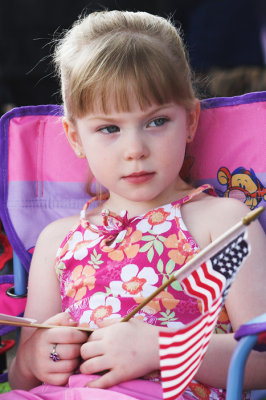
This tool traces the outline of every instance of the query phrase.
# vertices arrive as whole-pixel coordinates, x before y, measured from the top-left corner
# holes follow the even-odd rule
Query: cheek
[[[90,151],[86,153],[86,154],[88,161],[89,166],[93,176],[100,182],[101,182],[103,185],[107,176],[110,176],[110,173],[113,169],[113,162],[111,165],[111,161],[109,157],[101,151]]]
[[[176,147],[174,146],[170,147],[168,152],[162,157],[162,167],[167,174],[170,179],[179,175],[179,174],[184,162],[185,148],[185,143],[184,145]]]
[[[167,145],[165,147],[166,150],[162,153],[162,148],[159,149],[160,153],[161,151],[162,156],[167,164],[170,165],[174,162],[178,164],[183,162],[185,154],[186,145],[186,141],[184,137],[178,139],[175,135],[172,140],[168,141]]]

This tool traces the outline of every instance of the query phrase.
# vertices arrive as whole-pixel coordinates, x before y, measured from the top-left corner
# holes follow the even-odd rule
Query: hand
[[[69,314],[65,313],[60,313],[45,321],[46,324],[54,325],[58,325],[58,328],[42,329],[37,329],[25,344],[26,348],[23,353],[27,355],[25,361],[33,375],[42,382],[48,383],[54,385],[65,385],[70,377],[78,366],[80,361],[80,345],[87,341],[88,337],[87,333],[81,331],[59,326],[61,325],[76,326],[75,322],[71,320]],[[59,360],[55,362],[50,359],[50,353],[52,352],[54,343],[56,346],[56,351],[60,358]]]
[[[85,360],[80,367],[80,371],[85,374],[94,374],[105,371],[108,371],[99,378],[88,383],[88,387],[102,388],[106,388],[125,381],[143,376],[150,372],[159,368],[158,332],[159,328],[135,319],[128,322],[114,323],[114,320],[107,326],[98,329],[91,334],[87,342],[81,346],[81,357]]]

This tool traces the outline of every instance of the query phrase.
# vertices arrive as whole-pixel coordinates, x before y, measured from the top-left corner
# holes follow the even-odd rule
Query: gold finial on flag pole
[[[242,223],[247,226],[253,221],[264,211],[264,207],[262,206],[250,212],[242,219]]]

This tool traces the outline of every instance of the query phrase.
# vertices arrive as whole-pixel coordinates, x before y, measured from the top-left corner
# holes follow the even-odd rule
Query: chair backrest
[[[188,146],[184,173],[197,185],[204,183],[211,183],[220,197],[235,197],[244,203],[252,210],[259,206],[266,206],[266,159],[265,155],[266,149],[266,92],[257,92],[229,98],[215,98],[202,101],[202,110],[198,128],[194,141]],[[266,232],[266,212],[260,216],[260,222]]]
[[[12,246],[25,268],[29,269],[31,254],[40,231],[50,222],[61,217],[78,213],[89,196],[87,189],[90,173],[86,161],[77,158],[68,143],[61,125],[62,107],[54,105],[32,106],[17,108],[4,115],[0,122],[0,166],[1,170],[0,197],[0,216]],[[231,98],[218,98],[203,100],[201,104],[202,108],[199,126],[194,142],[188,148],[183,174],[197,184],[208,182],[214,185],[219,196],[235,196],[252,208],[266,204],[266,163],[264,154],[266,149],[266,92],[258,92]],[[261,222],[266,231],[266,215],[262,215]]]
[[[1,212],[0,216],[12,246],[24,266],[28,271],[31,258],[31,253],[40,232],[49,222],[64,216],[73,215],[79,212],[88,197],[87,188],[89,177],[89,171],[86,161],[77,158],[68,143],[61,124],[62,107],[54,105],[46,106],[32,106],[13,109],[2,117],[0,127],[0,144],[1,178],[0,190]]]

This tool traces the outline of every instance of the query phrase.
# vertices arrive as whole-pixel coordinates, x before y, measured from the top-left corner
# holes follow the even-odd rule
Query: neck
[[[165,193],[160,195],[155,198],[145,201],[134,201],[111,192],[109,198],[103,203],[102,208],[106,208],[109,209],[117,214],[119,214],[121,210],[127,210],[129,218],[141,215],[155,208],[181,199],[189,193],[189,192],[195,188],[185,183],[180,188],[176,190],[171,193]]]

